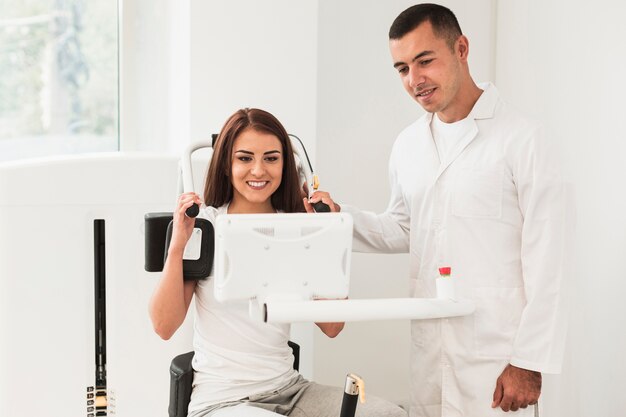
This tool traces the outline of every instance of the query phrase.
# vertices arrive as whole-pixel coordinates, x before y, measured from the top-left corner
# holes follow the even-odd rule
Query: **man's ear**
[[[469,52],[469,41],[466,36],[462,35],[457,39],[455,50],[456,54],[461,61],[467,61]]]

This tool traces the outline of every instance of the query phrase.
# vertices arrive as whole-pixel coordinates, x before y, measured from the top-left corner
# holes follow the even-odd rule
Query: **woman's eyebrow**
[[[243,150],[236,150],[235,153],[242,153],[250,155],[254,155],[254,152],[241,149]],[[264,155],[272,154],[276,153],[280,154],[281,152],[278,150],[272,150],[264,152]]]

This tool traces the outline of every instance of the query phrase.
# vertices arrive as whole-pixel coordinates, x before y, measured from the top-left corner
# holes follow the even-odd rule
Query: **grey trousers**
[[[344,392],[341,388],[317,384],[306,380],[301,376],[291,384],[279,390],[252,396],[236,401],[218,404],[189,415],[189,417],[269,417],[281,415],[293,417],[339,417]],[[368,396],[365,403],[361,403],[357,405],[356,417],[407,417],[407,413],[400,407],[380,398]]]

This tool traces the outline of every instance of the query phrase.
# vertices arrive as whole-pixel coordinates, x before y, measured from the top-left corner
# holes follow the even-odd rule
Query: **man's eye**
[[[408,67],[402,67],[398,69],[398,72],[401,74],[406,74],[408,71]]]
[[[427,65],[433,61],[432,59],[428,59],[426,60],[420,61],[420,63],[422,66],[426,66]]]

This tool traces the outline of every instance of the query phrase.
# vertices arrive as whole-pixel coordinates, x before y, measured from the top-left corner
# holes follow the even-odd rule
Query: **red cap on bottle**
[[[451,274],[451,267],[440,267],[439,270],[440,275],[444,275],[446,276]]]

